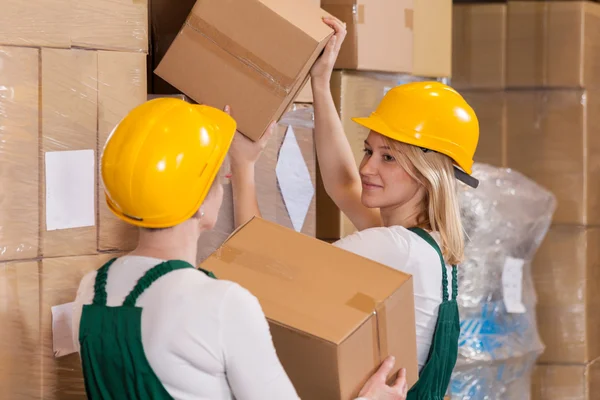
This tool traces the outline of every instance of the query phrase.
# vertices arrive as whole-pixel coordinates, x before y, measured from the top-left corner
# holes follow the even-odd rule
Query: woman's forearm
[[[237,228],[256,216],[261,218],[256,192],[254,169],[254,165],[250,165],[241,167],[236,167],[232,165],[232,175],[231,179],[232,187],[234,211],[234,220],[235,228]]]

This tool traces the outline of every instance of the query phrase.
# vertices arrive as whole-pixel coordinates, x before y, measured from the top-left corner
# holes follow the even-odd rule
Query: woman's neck
[[[177,227],[156,231],[152,231],[141,229],[137,248],[129,254],[139,256],[150,257],[165,260],[181,260],[195,266],[197,261],[197,247],[199,233],[191,231],[193,227],[177,226]]]
[[[417,196],[417,195],[405,203],[398,205],[389,207],[381,208],[380,211],[383,225],[387,227],[392,226],[402,226],[406,228],[410,228],[419,225],[419,218],[423,211],[423,200],[422,196]]]

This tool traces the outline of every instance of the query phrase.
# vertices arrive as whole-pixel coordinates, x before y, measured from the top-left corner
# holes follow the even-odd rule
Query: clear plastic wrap
[[[0,45],[11,45],[32,47],[77,48],[139,52],[148,53],[148,7],[147,0],[115,0],[99,2],[92,0],[67,1],[63,0],[40,0],[34,1],[12,0],[4,0],[0,17]]]
[[[459,295],[458,299],[461,313],[461,331],[459,357],[452,384],[452,395],[457,399],[513,399],[507,395],[511,385],[520,385],[519,380],[531,379],[531,367],[544,348],[539,338],[536,321],[536,296],[531,275],[531,262],[549,228],[557,202],[553,194],[514,170],[493,167],[485,164],[475,164],[473,173],[480,181],[480,187],[474,190],[461,185],[460,198],[464,227],[468,238],[465,251],[465,261],[460,267]],[[494,370],[505,370],[510,367],[513,371],[522,371],[512,379],[489,379],[497,374]],[[509,289],[516,284],[523,287],[516,294]],[[465,386],[469,387],[470,397],[461,397]],[[514,265],[523,274],[514,274]]]

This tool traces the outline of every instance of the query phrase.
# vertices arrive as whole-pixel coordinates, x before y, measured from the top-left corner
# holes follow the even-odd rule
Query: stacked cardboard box
[[[598,70],[600,57],[600,5],[592,2],[572,1],[538,2],[514,1],[507,4],[455,4],[455,25],[464,27],[454,32],[454,85],[465,90],[468,98],[476,88],[480,98],[484,90],[505,88],[502,115],[502,136],[493,143],[502,143],[493,155],[488,152],[488,132],[493,130],[482,120],[482,161],[502,160],[501,164],[519,171],[549,189],[557,196],[558,204],[552,226],[534,261],[533,272],[538,298],[538,327],[547,351],[540,358],[533,390],[533,399],[546,400],[567,397],[575,399],[590,399],[598,397],[598,377],[595,371],[595,360],[600,357],[597,342],[600,325],[591,310],[600,302],[597,267],[599,257],[596,253],[600,238],[596,232],[600,219],[597,209],[600,196],[596,183],[600,177],[600,169],[595,161],[600,153],[597,128],[600,111],[600,82],[594,72]],[[473,106],[479,114],[487,118],[488,113],[477,109],[478,100]],[[485,101],[492,102],[490,92]]]
[[[126,226],[110,216],[104,202],[97,168],[102,145],[116,124],[131,108],[144,101],[146,95],[147,7],[144,1],[122,1],[101,2],[85,0],[74,3],[54,0],[25,2],[9,0],[3,7],[0,19],[0,62],[2,72],[0,88],[0,184],[3,193],[0,199],[0,295],[2,307],[0,314],[0,397],[57,399],[75,395],[85,396],[78,355],[55,359],[52,331],[53,307],[73,300],[81,277],[114,256],[105,251],[132,248],[134,231],[127,231]]]

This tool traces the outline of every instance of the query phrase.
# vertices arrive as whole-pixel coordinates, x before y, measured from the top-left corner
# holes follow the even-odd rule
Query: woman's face
[[[364,206],[371,208],[386,208],[402,206],[420,194],[420,184],[409,175],[396,159],[397,152],[392,153],[383,136],[371,130],[364,144],[364,156],[359,169],[362,185],[362,193],[361,200]]]
[[[199,219],[200,229],[203,231],[210,230],[214,228],[217,222],[220,209],[223,201],[224,191],[223,185],[229,182],[230,173],[228,165],[221,166],[221,168],[213,184],[202,205],[201,210],[205,215]]]

